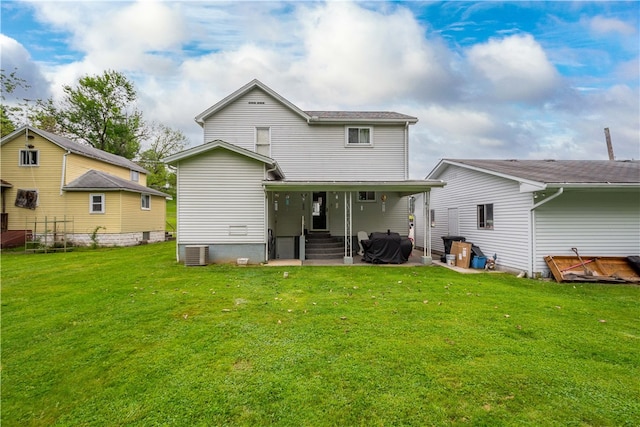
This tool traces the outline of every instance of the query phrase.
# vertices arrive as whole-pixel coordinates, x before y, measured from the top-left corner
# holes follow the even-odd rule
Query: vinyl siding
[[[160,197],[152,197],[152,212],[140,212],[140,195],[136,193],[114,192],[103,192],[106,196],[106,214],[89,214],[89,192],[61,192],[60,188],[61,184],[65,150],[38,135],[34,135],[34,139],[27,140],[39,151],[39,167],[19,167],[19,151],[25,148],[25,137],[20,136],[2,145],[0,155],[2,178],[14,186],[4,191],[5,203],[5,210],[8,214],[10,230],[33,229],[35,221],[41,222],[46,218],[48,223],[65,220],[74,221],[67,224],[68,232],[81,233],[92,233],[98,226],[108,228],[100,232],[113,233],[160,230],[164,230],[164,199]],[[92,169],[103,171],[127,179],[131,178],[129,169],[73,154],[67,156],[65,183],[69,182]],[[34,210],[14,207],[17,189],[38,190],[38,207]],[[132,208],[123,210],[122,197],[133,198],[138,211]],[[141,173],[139,183],[144,185],[147,177]],[[121,218],[124,213],[127,218]]]
[[[264,219],[265,197],[262,186],[265,170],[264,163],[221,149],[216,149],[188,159],[179,163],[178,182],[178,244],[265,243]],[[229,227],[246,227],[246,235],[231,235]]]
[[[535,270],[541,272],[549,272],[543,257],[547,255],[573,255],[571,248],[576,247],[581,255],[594,256],[617,256],[640,255],[640,193],[636,190],[621,191],[615,190],[605,191],[565,190],[564,194],[539,207],[535,212],[536,251]]]
[[[57,146],[36,135],[34,139],[28,141],[39,153],[39,166],[25,167],[19,165],[19,151],[25,148],[25,138],[21,135],[1,146],[1,166],[2,178],[14,186],[4,191],[6,213],[8,213],[8,228],[12,230],[31,229],[36,218],[44,220],[45,217],[64,216],[64,197],[60,195],[60,188],[62,169],[62,155],[64,151]],[[16,207],[14,205],[18,189],[38,191],[38,207],[34,210]]]
[[[99,170],[130,181],[130,169],[114,165],[97,160],[71,153],[67,157],[65,184],[67,184],[91,170]],[[138,184],[146,186],[146,175],[140,172]]]
[[[376,192],[377,200],[373,202],[357,202],[357,192],[353,192],[352,206],[353,212],[352,231],[355,236],[359,230],[369,233],[376,231],[382,232],[389,230],[406,236],[408,232],[408,213],[407,198],[394,193],[387,193],[387,199],[385,205],[385,212],[382,212],[382,204],[380,197],[382,193]],[[270,217],[277,236],[298,236],[301,232],[301,217],[305,216],[305,228],[309,230],[312,219],[311,212],[311,193],[307,193],[305,203],[302,202],[302,193],[290,193],[289,198],[289,205],[286,205],[286,194],[280,194],[278,198],[278,212],[274,210],[273,203],[274,197],[270,196]],[[336,236],[344,236],[345,232],[344,227],[344,192],[327,192],[328,204],[328,225],[330,234]]]
[[[151,231],[161,231],[165,230],[166,214],[166,201],[164,197],[154,196],[150,196],[150,210],[141,209],[141,193],[122,192],[122,232]]]
[[[345,147],[345,124],[336,125],[318,124],[309,125],[305,120],[258,88],[256,88],[212,116],[204,123],[204,143],[219,139],[255,152],[255,127],[271,127],[271,157],[278,161],[288,180],[402,180],[406,178],[407,167],[405,153],[405,125],[373,126],[373,146],[355,147]]]
[[[497,263],[508,269],[528,271],[528,262],[530,250],[530,240],[529,235],[530,223],[529,210],[532,205],[532,196],[528,193],[520,193],[518,182],[453,166],[449,166],[437,179],[442,179],[448,184],[442,188],[434,188],[431,192],[431,207],[435,212],[437,226],[432,229],[431,242],[433,250],[444,252],[442,236],[448,235],[448,208],[458,208],[459,218],[459,235],[465,237],[467,242],[471,242],[479,247],[487,257],[497,254]],[[493,204],[494,214],[494,230],[477,229],[477,206],[481,204]],[[422,221],[420,217],[420,225],[416,230],[418,243],[423,242]],[[422,200],[417,203],[416,213],[418,217],[422,216]]]
[[[114,234],[123,232],[121,223],[122,211],[122,192],[96,192],[67,192],[65,196],[66,202],[66,217],[73,219],[73,232],[77,234],[80,233],[91,233],[98,227],[103,227],[98,233],[103,233]],[[90,194],[105,194],[105,213],[90,213]]]

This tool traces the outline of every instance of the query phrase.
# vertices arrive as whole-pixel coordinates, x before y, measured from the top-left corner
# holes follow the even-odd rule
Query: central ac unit
[[[195,245],[191,246],[185,246],[185,266],[204,266],[208,264],[209,247],[205,245]]]

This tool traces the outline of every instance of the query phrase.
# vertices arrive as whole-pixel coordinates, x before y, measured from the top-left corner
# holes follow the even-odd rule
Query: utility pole
[[[609,128],[604,128],[604,130],[609,159],[611,161],[615,160],[612,144],[610,135]]]

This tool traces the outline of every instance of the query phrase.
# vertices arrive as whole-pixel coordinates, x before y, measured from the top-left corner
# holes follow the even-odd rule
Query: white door
[[[459,208],[448,208],[448,236],[458,236],[459,234],[458,210]]]

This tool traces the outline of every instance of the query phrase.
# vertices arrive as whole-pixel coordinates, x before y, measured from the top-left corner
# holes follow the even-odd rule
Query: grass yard
[[[88,250],[49,254],[2,253],[2,411],[1,426],[147,426],[151,425],[192,426],[396,426],[400,425],[549,426],[640,426],[640,287],[627,285],[561,284],[528,280],[500,274],[461,275],[440,267],[240,267],[230,266],[186,267],[176,264],[174,242],[127,248]]]
[[[172,232],[176,231],[177,226],[176,205],[176,201],[174,197],[170,200],[166,200],[166,231]]]

